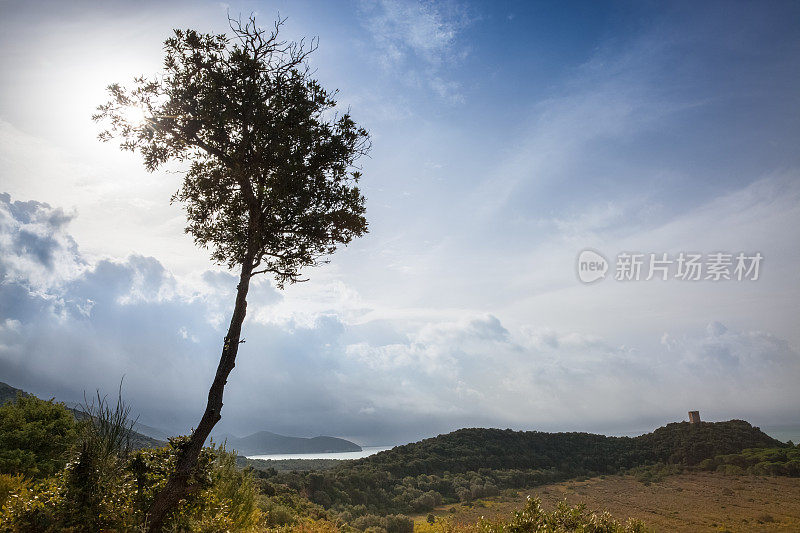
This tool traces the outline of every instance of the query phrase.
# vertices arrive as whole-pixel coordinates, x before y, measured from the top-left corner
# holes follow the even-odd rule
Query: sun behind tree
[[[99,139],[119,138],[121,149],[141,152],[147,171],[154,171],[169,161],[190,163],[182,185],[172,199],[185,205],[188,223],[186,229],[198,245],[211,250],[212,260],[240,271],[233,313],[204,413],[164,490],[157,496],[148,513],[147,523],[151,531],[159,531],[168,512],[191,491],[190,478],[204,443],[221,416],[224,385],[236,361],[250,280],[257,274],[271,274],[279,288],[301,280],[301,268],[322,264],[337,248],[366,233],[365,200],[356,184],[361,176],[356,161],[369,150],[368,132],[355,124],[349,113],[334,114],[335,94],[325,90],[311,75],[306,60],[316,48],[316,40],[309,44],[281,41],[277,37],[283,21],[279,19],[269,33],[258,27],[253,16],[246,23],[230,20],[233,36],[177,30],[165,43],[164,70],[158,78],[136,78],[133,87],[126,89],[117,84],[109,86],[110,101],[100,106],[93,118],[107,125]]]

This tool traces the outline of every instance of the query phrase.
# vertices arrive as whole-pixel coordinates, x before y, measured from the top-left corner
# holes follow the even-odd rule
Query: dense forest
[[[426,511],[444,502],[464,501],[497,494],[503,489],[526,487],[574,477],[618,473],[634,467],[657,464],[695,466],[703,461],[728,454],[738,454],[749,448],[779,448],[788,446],[768,436],[745,421],[733,420],[719,423],[672,423],[651,433],[637,437],[614,437],[585,433],[552,433],[473,428],[461,430],[388,450],[360,460],[347,462],[326,470],[302,472],[279,472],[269,468],[260,475],[279,488],[283,486],[304,494],[313,502],[356,516],[372,513],[416,513]]]

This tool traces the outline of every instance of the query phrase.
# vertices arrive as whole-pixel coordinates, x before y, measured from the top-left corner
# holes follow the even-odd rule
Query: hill
[[[637,437],[612,437],[588,433],[552,433],[532,431],[524,432],[494,429],[468,428],[391,449],[352,463],[352,468],[369,467],[380,468],[397,475],[435,474],[445,472],[465,472],[482,468],[498,469],[529,468],[555,468],[562,471],[573,470],[603,473],[648,463],[657,463],[695,465],[705,459],[724,454],[738,453],[747,448],[785,446],[743,420],[732,420],[727,422],[673,423]]]
[[[553,433],[474,428],[464,429],[391,449],[357,461],[348,461],[332,469],[314,472],[268,472],[270,480],[307,494],[314,503],[339,509],[354,509],[362,505],[371,512],[424,512],[444,502],[464,501],[498,494],[502,489],[527,487],[582,476],[619,473],[632,468],[656,464],[692,466],[721,455],[739,453],[748,448],[787,447],[744,421],[732,420],[727,422],[674,423],[638,437],[611,437],[587,433]]]
[[[131,445],[134,449],[153,448],[163,446],[165,442],[151,437],[142,433],[133,430],[129,432]],[[24,396],[31,396],[31,394],[2,382],[0,382],[0,404],[10,401],[14,401],[18,394]],[[85,420],[89,415],[84,411],[75,407],[66,407],[72,413],[76,420]]]
[[[363,450],[360,446],[344,439],[326,436],[321,436],[310,438],[293,437],[285,436],[266,431],[261,431],[242,438],[227,436],[226,441],[227,448],[235,450],[241,455],[274,454],[328,453],[339,452],[354,452]]]
[[[6,403],[8,401],[14,401],[19,393],[23,396],[29,396],[29,394],[21,390],[0,381],[0,404]]]

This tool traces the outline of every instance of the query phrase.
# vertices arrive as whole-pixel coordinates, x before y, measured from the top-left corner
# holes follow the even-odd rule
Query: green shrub
[[[83,407],[88,416],[81,424],[74,460],[67,465],[61,476],[61,488],[65,501],[70,503],[61,512],[61,521],[64,526],[96,531],[107,529],[124,529],[133,527],[136,521],[135,510],[132,505],[133,489],[132,481],[127,474],[127,465],[131,451],[130,435],[133,424],[129,417],[130,407],[122,400],[121,392],[114,407],[97,392],[96,402],[88,403]]]
[[[716,471],[720,473],[731,475],[741,475],[745,473],[744,469],[738,465],[728,464],[722,464],[717,467]]]
[[[290,525],[295,523],[296,519],[296,515],[294,511],[291,507],[278,503],[267,500],[261,506],[265,516],[264,523],[267,527],[273,528]]]
[[[128,408],[120,398],[114,407],[98,396],[97,403],[87,407],[89,417],[77,427],[64,406],[25,397],[12,406],[13,424],[3,420],[4,427],[22,427],[32,440],[26,444],[36,452],[26,471],[39,475],[58,464],[63,467],[51,477],[30,485],[19,476],[0,476],[0,502],[6,501],[0,515],[0,531],[15,533],[69,531],[133,531],[141,526],[146,512],[158,491],[164,487],[180,453],[188,443],[188,437],[172,438],[168,445],[161,448],[131,452],[129,439],[132,423],[128,417]],[[260,525],[262,514],[257,505],[258,489],[251,472],[237,469],[235,455],[213,445],[203,449],[190,483],[196,487],[168,518],[168,529],[199,532],[248,531]],[[47,447],[42,441],[50,439],[41,429],[64,421],[64,412],[68,415],[76,434],[77,442],[73,447],[71,460],[66,464],[55,462],[65,451],[66,438],[58,440],[58,446]]]
[[[0,514],[0,531],[4,533],[53,533],[63,530],[60,514],[66,508],[62,492],[55,477],[35,483],[34,487],[25,487],[10,495]]]
[[[15,401],[0,405],[0,473],[13,474],[21,474],[34,479],[42,479],[53,475],[65,466],[70,448],[74,445],[77,435],[77,425],[71,412],[62,405],[51,400],[45,401],[32,396],[20,396]]]
[[[239,469],[236,465],[236,455],[227,451],[224,446],[218,447],[205,448],[214,456],[210,466],[208,489],[202,494],[202,502],[199,506],[200,515],[195,522],[193,531],[248,531],[259,525],[262,520],[262,514],[257,504],[258,492],[251,472]]]
[[[782,447],[778,448],[756,448],[746,449],[736,454],[719,455],[712,459],[708,459],[700,463],[699,467],[704,470],[733,474],[744,474],[783,476],[800,476],[800,449],[793,447]]]
[[[25,477],[19,474],[14,475],[4,474],[0,474],[0,510],[4,506],[11,496],[27,493],[29,484]]]
[[[705,471],[715,471],[718,465],[714,459],[709,458],[705,459],[699,463],[698,468]]]
[[[497,520],[492,521],[481,519],[475,528],[482,533],[564,533],[568,532],[593,533],[645,533],[645,526],[640,520],[628,519],[626,523],[621,523],[615,519],[607,512],[597,513],[587,511],[585,505],[581,504],[571,507],[564,501],[559,502],[555,510],[549,513],[544,510],[539,499],[528,497],[527,503],[523,509],[516,512],[510,521]]]
[[[213,445],[202,450],[190,484],[196,487],[171,515],[168,522],[172,528],[190,531],[245,531],[258,525],[263,515],[257,505],[258,491],[252,473],[236,468],[236,455]],[[165,447],[135,452],[128,464],[129,477],[133,491],[132,507],[138,510],[138,516],[142,517],[159,491],[165,486],[182,450],[189,442],[189,437],[174,437]]]
[[[404,533],[413,533],[414,527],[414,523],[412,519],[407,516],[400,514],[392,514],[381,516],[372,514],[368,514],[358,518],[352,522],[352,526],[357,529],[367,532]]]

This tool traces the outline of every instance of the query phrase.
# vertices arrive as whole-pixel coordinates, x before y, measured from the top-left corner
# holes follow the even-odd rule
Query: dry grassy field
[[[540,497],[546,509],[552,509],[558,501],[566,499],[569,504],[585,503],[589,509],[607,510],[617,518],[634,517],[641,519],[654,531],[662,532],[773,532],[777,531],[800,532],[800,478],[739,476],[703,473],[671,475],[662,481],[646,485],[631,476],[614,476],[546,485],[519,492],[516,496],[496,497],[475,502],[471,507],[460,504],[441,507],[432,513],[438,517],[449,517],[459,523],[473,523],[481,517],[511,516],[514,510],[521,508],[528,494]],[[423,522],[427,515],[416,518]]]

